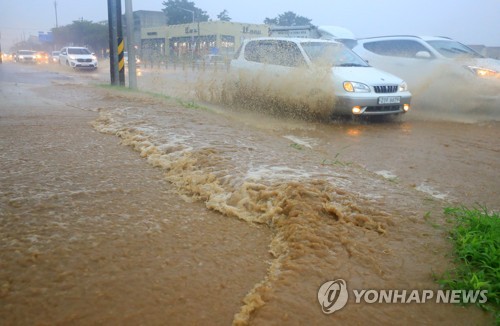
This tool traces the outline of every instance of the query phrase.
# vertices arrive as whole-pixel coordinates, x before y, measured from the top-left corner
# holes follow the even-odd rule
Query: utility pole
[[[191,44],[192,59],[194,62],[194,36],[192,33],[191,38]],[[195,20],[195,12],[192,10],[181,8],[179,8],[179,9],[192,13],[192,23],[194,26]]]
[[[127,40],[128,58],[129,84],[129,88],[133,89],[137,89],[136,64],[136,57],[134,33],[134,24],[132,4],[132,0],[125,0],[125,13],[127,33]]]
[[[55,16],[56,22],[56,28],[58,28],[58,22],[57,7],[57,1],[54,1]]]
[[[108,19],[109,31],[110,53],[110,74],[111,84],[125,86],[124,65],[124,46],[121,22],[121,0],[108,0]]]
[[[122,18],[121,0],[116,0],[116,6],[117,20],[116,22],[117,26],[118,48],[117,46],[118,54],[118,62],[119,78],[119,82],[120,86],[125,86],[125,74],[124,69],[125,71],[124,56],[124,46]]]
[[[116,14],[116,0],[108,0],[108,16],[109,38],[109,47],[110,51],[109,55],[110,63],[110,74],[111,84],[114,85],[118,84],[119,77],[117,63],[118,59],[117,52],[117,36],[116,19],[117,21]]]

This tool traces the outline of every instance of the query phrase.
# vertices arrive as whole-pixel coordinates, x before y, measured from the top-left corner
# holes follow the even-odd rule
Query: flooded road
[[[317,122],[247,111],[195,100],[200,81],[192,71],[145,72],[139,86],[148,91],[163,94],[171,98],[86,85],[106,82],[105,73],[70,73],[56,67],[48,74],[46,68],[3,66],[1,74],[44,73],[42,82],[2,79],[0,122],[1,197],[0,240],[0,318],[8,324],[120,324],[326,324],[337,323],[350,324],[489,324],[489,316],[475,307],[466,308],[448,304],[355,304],[352,297],[346,307],[332,315],[323,315],[316,293],[323,282],[340,278],[346,280],[350,289],[438,289],[431,275],[442,273],[452,262],[441,209],[452,204],[482,204],[491,209],[498,209],[500,159],[497,122],[462,123],[411,119],[411,113],[401,121],[377,123],[343,121]]]

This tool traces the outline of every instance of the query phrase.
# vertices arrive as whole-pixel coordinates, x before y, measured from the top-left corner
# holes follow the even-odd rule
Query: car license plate
[[[379,97],[378,102],[378,104],[399,104],[401,101],[401,97],[397,96],[389,96],[385,97]]]

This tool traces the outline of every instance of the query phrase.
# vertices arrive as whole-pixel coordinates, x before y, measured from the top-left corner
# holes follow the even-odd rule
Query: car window
[[[441,54],[446,57],[453,58],[461,57],[470,58],[480,58],[484,56],[482,56],[470,48],[458,42],[449,40],[436,40],[432,41],[428,41],[426,42],[435,49]]]
[[[338,66],[351,67],[356,66],[365,67],[370,66],[356,54],[343,45],[339,43],[317,42],[302,42],[301,45],[312,62],[319,65]]]
[[[68,48],[68,54],[74,54],[78,55],[85,54],[91,54],[89,50],[85,48]]]
[[[262,62],[260,52],[262,52],[262,50],[263,44],[256,41],[252,41],[247,44],[245,48],[244,54],[244,58],[249,61],[258,62]]]
[[[363,44],[364,48],[372,52],[380,55],[402,57],[415,58],[417,53],[423,51],[430,52],[425,46],[418,42],[413,40],[385,40],[379,41],[367,42]]]
[[[303,56],[297,44],[293,42],[285,41],[277,41],[276,45],[275,54],[272,58],[274,59],[275,64],[280,65],[292,67],[304,66],[306,64]]]
[[[297,44],[293,42],[281,40],[263,40],[259,41],[253,41],[248,43],[245,49],[245,60],[282,66],[295,67],[302,66],[306,64],[305,60]]]

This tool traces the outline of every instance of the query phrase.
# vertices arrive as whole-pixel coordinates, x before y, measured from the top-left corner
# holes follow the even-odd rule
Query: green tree
[[[194,2],[189,1],[185,0],[169,0],[162,3],[165,7],[163,10],[167,17],[167,24],[171,25],[191,23],[193,20],[193,12],[194,14],[194,20],[200,22],[204,22],[208,21],[209,17],[207,13],[201,9],[196,7]]]
[[[109,32],[107,22],[95,23],[85,20],[76,20],[71,24],[51,29],[54,36],[54,43],[62,47],[66,45],[85,46],[96,52],[102,49],[105,49],[109,47]]]
[[[288,11],[274,18],[265,18],[264,23],[265,24],[269,25],[288,26],[297,26],[310,25],[312,20],[308,18],[301,16],[296,15],[294,12]]]
[[[28,41],[22,41],[18,42],[11,46],[10,51],[24,50],[28,49],[29,50],[39,51],[46,50],[42,45],[37,42],[35,42],[31,39],[26,40]]]
[[[231,21],[231,19],[228,15],[227,9],[226,11],[225,8],[222,12],[217,15],[217,18],[221,21],[229,21],[227,22]]]

